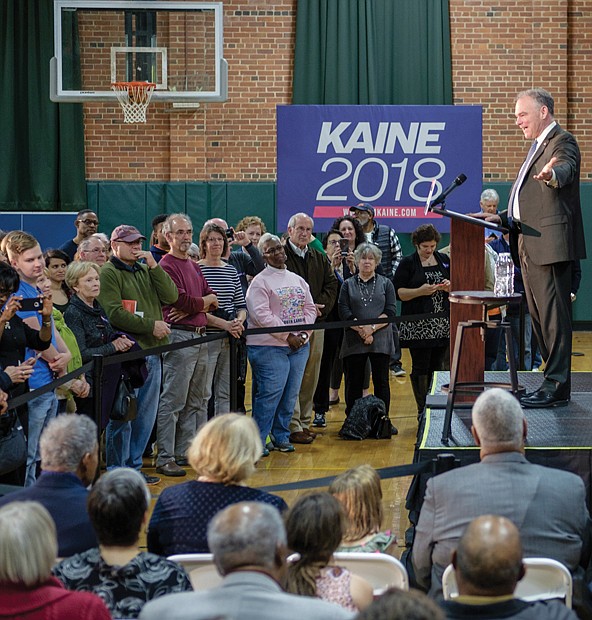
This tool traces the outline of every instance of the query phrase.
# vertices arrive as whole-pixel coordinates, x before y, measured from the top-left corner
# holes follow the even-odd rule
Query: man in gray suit
[[[571,304],[570,296],[572,261],[586,258],[585,242],[580,200],[580,151],[575,138],[557,124],[554,118],[554,99],[545,89],[537,88],[521,92],[517,97],[515,109],[516,123],[526,139],[532,141],[531,148],[512,187],[507,211],[499,215],[480,214],[487,220],[500,222],[509,227],[511,252],[514,261],[521,269],[532,325],[545,363],[544,380],[539,390],[521,397],[521,403],[526,407],[552,407],[566,405],[570,398],[571,385],[570,366],[572,343]]]
[[[218,513],[208,526],[208,544],[213,554],[217,569],[224,578],[220,586],[207,591],[164,596],[145,605],[139,617],[143,620],[202,620],[221,617],[232,620],[339,620],[353,617],[352,613],[336,605],[317,599],[284,593],[280,585],[285,574],[287,551],[285,530],[280,514],[274,507],[254,502],[242,502],[230,506]]]
[[[480,450],[480,463],[469,465],[431,478],[428,482],[424,501],[416,529],[412,553],[412,559],[417,583],[435,596],[441,595],[441,577],[466,526],[476,517],[486,514],[495,514],[504,516],[514,522],[520,532],[525,557],[542,556],[558,560],[573,572],[587,561],[590,519],[585,500],[585,487],[580,477],[568,472],[529,463],[524,455],[527,424],[518,401],[509,393],[497,387],[482,393],[474,404],[472,412],[472,434]]]

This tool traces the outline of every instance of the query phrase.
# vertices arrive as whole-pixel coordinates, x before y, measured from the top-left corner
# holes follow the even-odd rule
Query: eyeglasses
[[[129,242],[121,240],[116,240],[117,242],[127,244],[125,245],[132,246],[141,246],[142,244],[142,240],[140,239],[137,240]]]
[[[282,247],[281,245],[270,248],[264,252],[263,253],[264,255],[268,255],[269,256],[279,254],[284,252],[285,250],[283,246]]]
[[[87,219],[83,220],[78,220],[78,222],[84,224],[88,226],[97,226],[99,225],[99,221],[98,220],[90,219]]]
[[[222,244],[224,243],[224,239],[219,237],[217,238],[207,238],[206,241],[207,243],[214,244]]]
[[[335,240],[330,240],[328,241],[328,245],[332,245],[335,246],[339,245],[340,241],[340,239],[333,239]]]

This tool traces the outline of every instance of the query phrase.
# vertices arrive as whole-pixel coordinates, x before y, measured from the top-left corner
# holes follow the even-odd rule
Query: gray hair
[[[504,447],[517,450],[521,448],[523,444],[524,416],[522,409],[517,399],[509,392],[500,388],[492,388],[482,393],[475,402],[472,409],[472,422],[483,447]]]
[[[99,238],[92,234],[91,236],[81,241],[78,247],[78,253],[88,251],[94,243],[99,243],[104,250],[104,242]]]
[[[486,201],[494,201],[499,204],[499,195],[495,189],[489,188],[484,190],[481,194],[480,199],[481,202]]]
[[[376,265],[380,264],[382,256],[382,252],[378,246],[372,243],[368,242],[364,242],[359,245],[354,251],[354,260],[356,265],[358,265],[361,258],[368,257],[366,256],[370,255],[375,259]]]
[[[209,524],[207,534],[208,545],[214,556],[215,563],[221,574],[225,575],[237,567],[249,564],[269,568],[274,568],[278,546],[285,546],[287,542],[285,527],[279,512],[275,507],[259,502],[242,502],[232,505],[219,512]]]
[[[289,221],[288,223],[288,227],[290,228],[295,226],[297,220],[301,218],[305,218],[308,219],[311,223],[312,228],[314,229],[314,222],[313,218],[309,215],[303,212],[300,212],[295,214],[291,216]]]
[[[195,257],[199,258],[200,257],[200,253],[199,246],[192,242],[188,251],[188,255],[191,257]]]
[[[554,116],[554,99],[548,91],[542,88],[534,88],[532,89],[528,89],[519,93],[516,97],[516,101],[524,97],[529,97],[535,101],[538,105],[539,109],[543,106],[546,106],[551,116]]]
[[[20,584],[30,587],[39,585],[48,579],[51,575],[51,570],[56,560],[58,547],[55,523],[47,510],[37,502],[26,501],[26,502],[15,501],[7,504],[0,509],[0,539],[1,543],[0,564],[0,582],[6,582]]]
[[[75,472],[85,454],[94,452],[97,448],[97,427],[94,421],[86,415],[73,415],[60,415],[50,421],[44,429],[40,439],[40,449],[42,469],[50,469],[54,471]]]
[[[192,228],[193,226],[192,221],[188,215],[184,213],[175,213],[167,216],[167,217],[163,224],[162,229],[162,233],[167,233],[171,232],[173,220],[178,219],[182,219],[188,223]]]
[[[257,248],[261,253],[263,252],[263,248],[266,243],[270,241],[276,241],[281,244],[281,240],[278,236],[271,233],[264,233],[261,237],[258,244]]]

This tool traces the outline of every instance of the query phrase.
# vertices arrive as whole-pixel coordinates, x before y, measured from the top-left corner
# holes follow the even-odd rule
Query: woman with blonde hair
[[[187,456],[190,465],[197,474],[197,479],[164,489],[155,506],[149,525],[147,539],[149,551],[167,556],[180,553],[209,552],[207,541],[207,526],[218,511],[232,504],[243,501],[257,501],[273,505],[282,512],[288,507],[282,498],[247,486],[244,482],[255,472],[255,465],[262,453],[262,446],[257,426],[251,417],[230,413],[215,417],[200,429],[190,445]]]
[[[360,465],[338,475],[330,485],[328,491],[342,504],[346,518],[346,526],[341,544],[338,549],[339,552],[377,552],[390,553],[396,545],[396,537],[389,531],[380,531],[383,518],[382,493],[380,478],[376,470],[369,465]]]
[[[51,576],[51,570],[57,556],[57,538],[55,525],[48,511],[38,502],[16,502],[8,503],[0,509],[0,618],[26,618],[30,620],[48,620],[52,618],[67,618],[71,620],[109,620],[111,616],[104,603],[92,593],[70,592],[55,578]]]

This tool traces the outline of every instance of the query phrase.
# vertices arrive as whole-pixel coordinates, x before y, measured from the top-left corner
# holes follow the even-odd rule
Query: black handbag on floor
[[[123,422],[128,422],[134,420],[137,416],[137,401],[136,396],[129,379],[125,376],[121,375],[118,382],[112,408],[110,414],[110,419],[114,421]]]
[[[17,469],[26,463],[27,457],[27,447],[26,440],[22,426],[15,411],[0,416],[0,475],[4,475]]]

